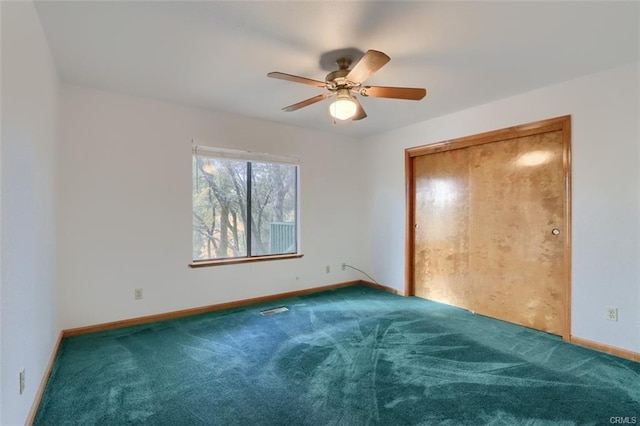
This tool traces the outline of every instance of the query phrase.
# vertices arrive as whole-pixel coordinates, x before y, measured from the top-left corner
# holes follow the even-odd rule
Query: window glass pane
[[[275,254],[296,253],[296,198],[297,166],[288,164],[282,164],[251,162],[251,242],[251,255],[255,256]]]
[[[193,260],[204,260],[247,256],[246,238],[247,198],[247,162],[194,155],[193,160]]]

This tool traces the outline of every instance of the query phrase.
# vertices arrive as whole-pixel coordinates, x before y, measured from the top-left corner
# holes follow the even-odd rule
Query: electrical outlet
[[[612,321],[618,321],[618,309],[615,307],[611,307],[607,306],[606,309],[607,320]]]
[[[139,300],[143,299],[143,292],[142,288],[139,288],[134,290],[134,298],[135,300]]]
[[[343,272],[346,268],[346,263],[343,262],[341,265],[341,270],[343,270]]]
[[[23,394],[25,386],[25,369],[22,369],[19,373],[19,393],[22,394]]]
[[[326,273],[330,273],[330,266],[328,265],[326,265],[325,270]]]

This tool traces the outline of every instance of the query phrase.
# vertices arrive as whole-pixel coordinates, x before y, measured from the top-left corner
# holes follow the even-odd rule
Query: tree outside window
[[[297,198],[298,164],[265,161],[262,155],[238,152],[239,159],[234,158],[230,150],[219,150],[225,156],[218,156],[215,150],[211,152],[195,149],[193,156],[193,249],[192,258],[194,262],[221,259],[276,255],[297,253]],[[255,161],[244,157],[258,157]]]

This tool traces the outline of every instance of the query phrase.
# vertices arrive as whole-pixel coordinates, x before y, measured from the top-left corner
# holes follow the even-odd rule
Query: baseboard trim
[[[571,336],[570,341],[571,343],[591,349],[628,359],[633,361],[640,362],[640,353],[635,352],[620,348],[596,342],[586,339],[574,336]]]
[[[148,323],[210,312],[277,300],[292,297],[296,297],[324,291],[357,285],[365,285],[392,292],[396,290],[390,288],[359,280],[340,283],[312,288],[241,300],[169,312],[105,323],[77,328],[63,330],[63,337],[68,337],[83,334]]]
[[[43,395],[53,368],[53,366],[57,357],[63,337],[63,332],[60,332],[55,343],[50,357],[35,395],[32,405],[25,423],[26,426],[31,426],[33,423]]]
[[[380,290],[388,292],[393,294],[400,295],[404,295],[401,292],[394,288],[386,286],[376,283],[368,281],[362,280],[358,283],[360,284]]]

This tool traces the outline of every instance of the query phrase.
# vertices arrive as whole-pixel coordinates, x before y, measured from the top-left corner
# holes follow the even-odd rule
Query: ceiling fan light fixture
[[[331,116],[339,120],[346,120],[352,118],[356,114],[357,110],[357,105],[356,103],[350,94],[348,89],[340,89],[337,94],[336,100],[330,105],[329,110]]]

